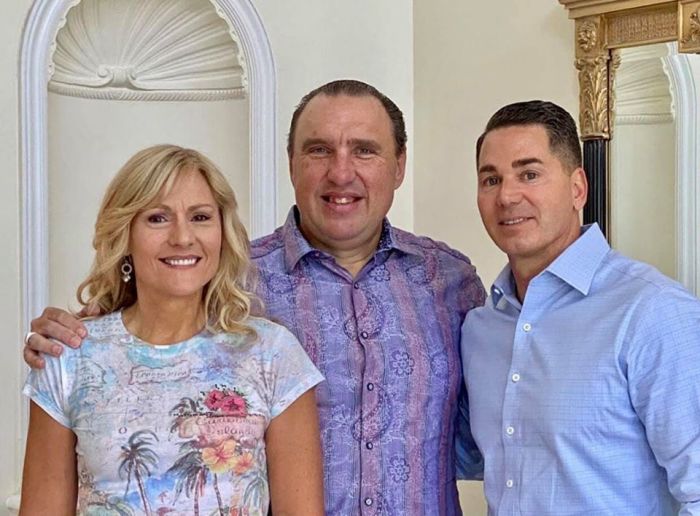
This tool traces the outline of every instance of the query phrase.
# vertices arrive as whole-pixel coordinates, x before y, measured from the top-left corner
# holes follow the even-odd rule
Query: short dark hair
[[[489,120],[484,131],[476,141],[476,158],[478,163],[480,151],[486,135],[493,130],[514,126],[535,125],[540,125],[546,130],[549,140],[550,150],[559,157],[563,164],[573,170],[582,166],[582,156],[580,143],[575,121],[567,111],[552,102],[536,100],[508,104],[498,110]]]
[[[376,98],[383,106],[391,122],[397,156],[405,151],[407,138],[403,113],[393,101],[374,87],[361,81],[349,79],[343,79],[327,83],[311,91],[303,97],[293,113],[288,134],[287,147],[288,156],[292,156],[296,126],[300,116],[310,101],[319,94],[334,97],[342,95],[357,97],[370,96]]]

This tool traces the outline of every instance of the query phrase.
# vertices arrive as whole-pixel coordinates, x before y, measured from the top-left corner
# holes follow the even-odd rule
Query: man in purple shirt
[[[296,202],[282,228],[252,243],[252,257],[259,270],[257,293],[264,302],[267,316],[284,324],[295,334],[326,379],[317,389],[324,457],[326,511],[330,514],[461,514],[456,486],[455,427],[460,435],[459,446],[470,445],[459,350],[460,326],[468,310],[484,303],[485,291],[468,258],[443,244],[392,227],[386,218],[395,190],[403,182],[406,157],[406,134],[402,113],[392,101],[371,86],[358,81],[344,80],[326,84],[304,96],[292,117],[287,150]],[[82,325],[63,311],[49,308],[34,322],[24,357],[31,366],[40,367],[43,362],[34,350],[60,354],[60,347],[39,335],[49,335],[72,345],[79,345]],[[468,459],[459,466],[460,478],[480,478],[482,465],[478,453],[459,453]]]

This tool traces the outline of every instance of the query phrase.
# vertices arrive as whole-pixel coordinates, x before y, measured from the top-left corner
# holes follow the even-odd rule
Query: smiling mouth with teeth
[[[523,217],[519,217],[521,218],[511,219],[500,222],[501,225],[511,226],[512,225],[516,225],[526,221],[530,219]]]
[[[201,258],[197,258],[191,257],[193,258],[165,258],[160,260],[167,265],[178,267],[192,266],[196,264]]]
[[[321,197],[327,202],[333,204],[342,205],[346,205],[354,202],[359,199],[355,197],[344,197],[326,196]]]

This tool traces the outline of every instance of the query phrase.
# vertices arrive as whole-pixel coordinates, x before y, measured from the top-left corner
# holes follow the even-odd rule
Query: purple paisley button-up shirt
[[[252,243],[252,256],[259,273],[257,291],[265,304],[268,316],[290,328],[326,379],[317,388],[324,460],[325,505],[328,515],[374,514],[421,515],[461,515],[455,479],[455,423],[458,413],[458,398],[463,392],[459,350],[460,328],[467,310],[484,303],[484,288],[468,258],[443,244],[393,228],[386,220],[376,253],[355,278],[337,264],[333,257],[312,247],[299,232],[293,207],[284,226]]]

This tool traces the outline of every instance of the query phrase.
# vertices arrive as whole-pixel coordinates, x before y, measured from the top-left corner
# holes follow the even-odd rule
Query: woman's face
[[[192,169],[180,172],[170,192],[157,198],[153,206],[138,214],[132,222],[130,240],[130,251],[135,272],[136,286],[139,300],[162,301],[189,298],[194,302],[201,303],[203,289],[214,276],[219,266],[222,237],[221,219],[218,206],[207,182],[199,171]]]

